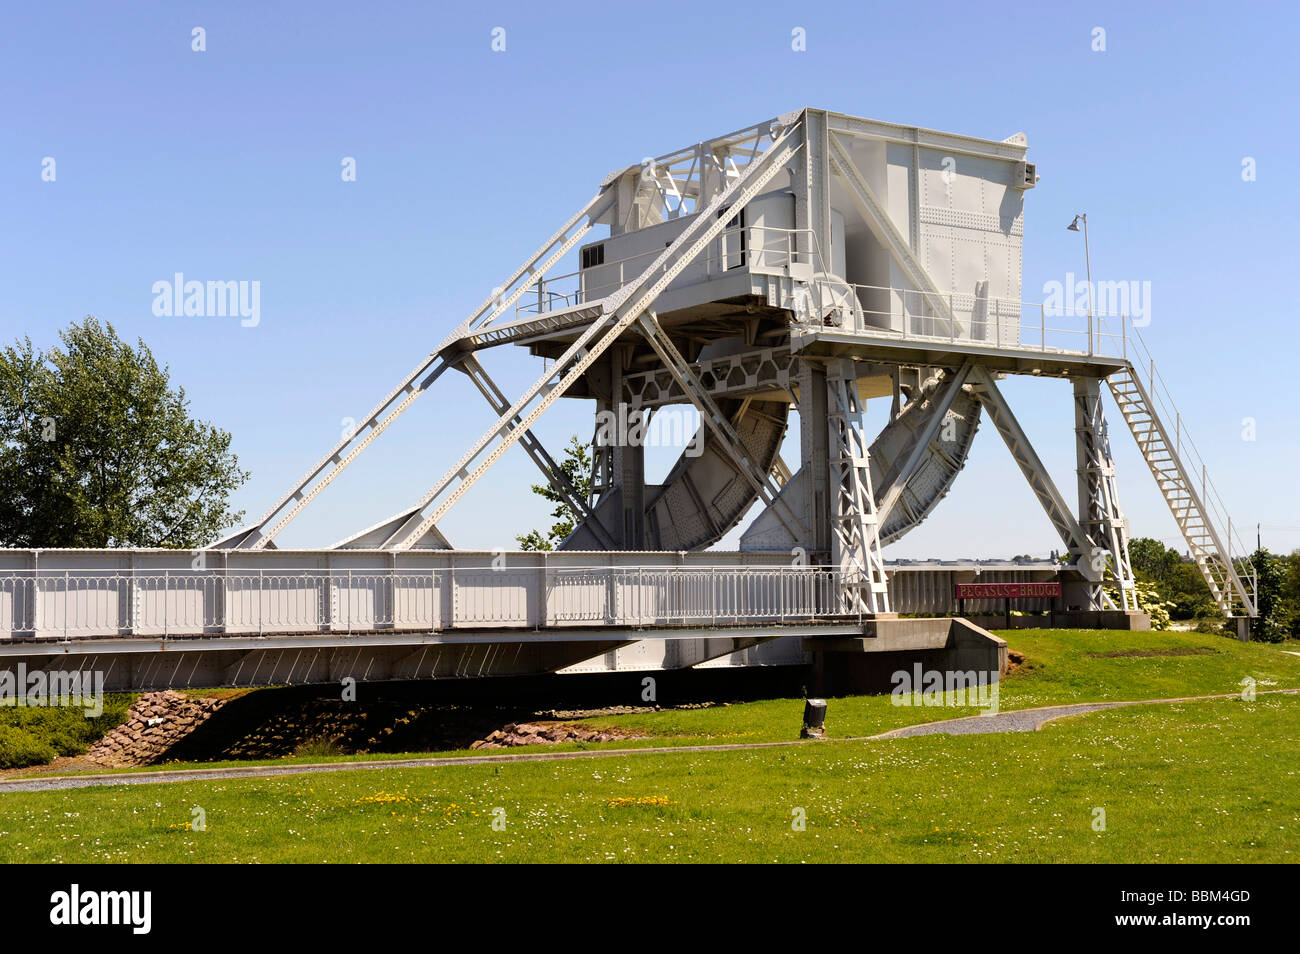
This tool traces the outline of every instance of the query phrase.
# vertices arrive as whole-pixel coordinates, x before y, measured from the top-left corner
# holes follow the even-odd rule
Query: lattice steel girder
[[[558,309],[535,317],[500,323],[466,332],[450,346],[458,350],[479,350],[506,344],[523,344],[536,339],[548,338],[558,332],[578,328],[598,320],[609,313],[610,309],[606,307],[606,298],[565,309]]]
[[[445,338],[440,348],[448,346],[475,327],[482,328],[492,324],[526,291],[534,285],[578,243],[590,231],[591,225],[612,203],[613,198],[605,185],[602,189],[568,220],[522,265],[468,318]],[[553,249],[556,249],[542,265],[536,264]],[[480,321],[485,312],[489,314]],[[584,217],[586,222],[579,226]]]
[[[971,368],[970,381],[985,411],[1003,439],[1007,447],[1066,547],[1074,557],[1074,565],[1090,583],[1099,585],[1103,575],[1102,570],[1091,558],[1091,543],[1071,512],[987,369],[978,365]]]
[[[788,464],[783,458],[779,452],[773,462],[771,470],[771,476],[774,483],[778,488],[783,488],[793,477],[793,473]]]
[[[1119,505],[1114,463],[1111,453],[1098,378],[1075,378],[1074,383],[1075,423],[1079,511],[1079,524],[1092,541],[1094,555],[1100,550],[1107,553],[1120,598],[1120,609],[1138,611],[1138,605],[1128,546],[1128,527]],[[1106,602],[1111,602],[1109,595],[1105,595]]]
[[[450,470],[422,497],[413,516],[384,545],[405,550],[417,542],[428,527],[436,524],[482,476],[590,366],[659,296],[678,275],[725,229],[728,220],[715,214],[724,207],[743,208],[798,153],[799,126],[788,128],[761,157],[748,165],[737,179],[714,199],[708,213],[698,215],[639,276],[605,301],[607,313],[588,326],[544,374],[486,431]],[[472,472],[468,468],[492,443],[496,443]],[[437,508],[427,517],[421,515],[434,503]],[[536,405],[524,417],[522,412],[536,401]]]
[[[712,397],[727,396],[767,390],[793,391],[797,374],[795,366],[797,359],[786,345],[755,349],[687,363],[693,378],[702,389]],[[676,378],[662,368],[623,376],[622,382],[622,400],[631,408],[653,408],[690,400]]]
[[[800,443],[801,459],[809,474],[806,509],[813,524],[808,538],[811,550],[818,560],[828,558],[833,547],[830,515],[831,505],[829,466],[830,451],[827,412],[829,393],[825,364],[811,360],[801,359],[798,365],[798,407],[800,419]]]
[[[833,559],[837,562],[843,579],[856,573],[865,586],[847,586],[841,594],[846,610],[873,613],[889,613],[888,585],[879,538],[879,524],[871,482],[868,446],[862,429],[861,404],[857,389],[857,375],[852,358],[839,358],[830,363],[827,374],[828,402],[827,414],[830,442],[833,548]]]
[[[756,467],[748,458],[743,443],[727,418],[692,372],[690,367],[659,324],[652,310],[647,310],[640,317],[642,333],[660,358],[664,365],[699,412],[702,424],[712,430],[719,445],[732,460],[740,474],[749,482],[765,505],[774,507],[776,515],[796,539],[803,537],[802,523],[779,496],[779,489],[768,472]]]
[[[618,488],[618,515],[616,535],[618,548],[633,549],[644,549],[646,537],[644,443],[621,439],[614,434],[609,446],[609,463],[614,485]],[[608,351],[610,376],[609,393],[616,396],[620,393],[624,359],[627,349],[622,346],[615,346]],[[635,428],[643,412],[633,412],[627,416],[630,424]],[[616,406],[611,410],[621,418],[625,410]],[[620,428],[615,428],[620,433],[626,433]]]
[[[659,156],[640,165],[624,167],[609,174],[601,185],[608,186],[617,183],[629,172],[640,171],[638,186],[651,184],[660,194],[664,211],[670,218],[697,211],[700,196],[705,196],[722,181],[739,175],[743,167],[736,162],[738,158],[748,163],[760,154],[759,149],[764,138],[777,138],[786,127],[796,124],[804,110],[787,114]],[[686,200],[692,200],[692,210],[685,209]],[[675,208],[669,199],[677,202]]]
[[[589,505],[594,507],[606,493],[612,490],[616,484],[613,467],[613,445],[608,441],[607,429],[602,427],[598,416],[593,432],[592,443],[592,459],[588,499]],[[610,402],[601,399],[598,403],[598,411],[611,411]]]
[[[246,528],[229,540],[239,539],[239,545],[254,549],[264,548],[380,434],[407,409],[457,358],[447,353],[447,348],[477,325],[488,326],[510,307],[526,290],[540,280],[590,229],[591,220],[600,215],[612,200],[604,187],[585,204],[467,318],[392,391],[388,394],[352,432],[347,434],[250,528]],[[296,504],[269,532],[262,529],[286,508],[292,500]],[[558,249],[539,267],[538,262],[559,245]],[[578,226],[585,217],[589,221]]]
[[[272,528],[247,539],[253,542],[246,548],[263,549],[317,496],[436,381],[456,360],[442,357],[438,352],[430,356],[429,373],[417,383],[409,376],[404,385],[383,401],[358,428],[340,440],[333,451],[321,460],[299,483],[296,487],[261,518],[256,526],[258,531],[292,499],[295,503]],[[382,420],[379,416],[391,403],[392,399],[404,391],[405,396]],[[321,473],[329,463],[334,465],[321,477]],[[343,449],[351,447],[346,454],[342,454]]]

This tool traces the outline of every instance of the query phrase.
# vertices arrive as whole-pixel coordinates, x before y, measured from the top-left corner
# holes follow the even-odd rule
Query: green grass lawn
[[[1243,677],[1255,679],[1258,690],[1300,687],[1300,658],[1280,651],[1276,645],[1243,643],[1211,635],[1194,633],[1067,630],[1014,630],[997,633],[1025,657],[1025,664],[999,687],[999,709],[1004,710],[1083,702],[1167,698],[1240,692]],[[652,744],[777,741],[792,738],[801,723],[801,700],[770,700],[701,710],[669,710],[593,720],[593,724],[618,726],[652,733]],[[836,698],[828,703],[828,732],[832,738],[860,737],[907,725],[975,714],[983,710],[972,708],[894,705],[889,695]],[[1102,653],[1161,651],[1211,650],[1206,654],[1114,657]]]
[[[1300,687],[1300,657],[1287,654],[1273,644],[1245,643],[1200,633],[1067,630],[1018,630],[1000,632],[1011,648],[1025,655],[1025,664],[999,686],[999,707],[1003,710],[1080,702],[1149,699],[1240,692],[1243,677],[1256,679],[1257,690]],[[785,741],[797,736],[804,706],[801,699],[773,699],[700,709],[675,709],[588,720],[591,725],[618,727],[648,733],[648,738],[596,744],[567,744],[550,747],[559,750]],[[977,714],[983,710],[974,708],[894,705],[890,697],[877,695],[830,699],[827,728],[831,738],[863,737],[907,725]],[[455,752],[366,753],[348,756],[282,758],[274,764],[387,759],[468,754],[463,750]],[[178,763],[107,771],[130,772],[256,764],[245,761]],[[1117,652],[1157,652],[1210,650],[1195,655],[1105,656]]]
[[[1066,719],[1029,734],[940,736],[867,742],[811,742],[790,748],[429,769],[395,769],[274,779],[252,779],[0,795],[0,862],[173,862],[538,861],[1283,862],[1300,860],[1300,697],[1264,696],[1249,704],[1238,699],[1119,709]],[[206,831],[188,830],[196,806],[206,814]],[[1105,831],[1093,830],[1098,808],[1105,810]]]

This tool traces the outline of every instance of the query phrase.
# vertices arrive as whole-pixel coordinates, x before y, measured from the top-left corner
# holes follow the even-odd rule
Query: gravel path
[[[1051,707],[1043,709],[1016,710],[905,727],[882,734],[874,738],[902,738],[938,734],[954,735],[1036,731],[1044,724],[1054,719],[1115,707],[1126,703],[1092,703]]]
[[[1107,709],[1137,705],[1168,704],[1241,697],[1239,692],[1226,694],[1147,700],[1136,700],[1062,705],[1001,712],[993,715],[981,715],[909,726],[872,736],[873,739],[903,738],[937,734],[955,735],[1037,731],[1046,723],[1062,718]],[[1259,691],[1256,696],[1274,693],[1290,695],[1300,693],[1300,689]]]
[[[638,755],[685,753],[712,753],[809,745],[804,739],[778,742],[672,746],[551,752],[543,751],[467,756],[237,767],[49,777],[42,778],[20,777],[0,780],[0,793],[15,791],[48,791],[110,786],[139,785],[246,778],[261,778],[346,771],[403,768],[434,768],[535,761],[556,761]],[[1052,720],[1105,709],[1137,705],[1170,704],[1240,697],[1239,693],[1226,694],[1160,699],[1059,705],[960,718],[900,728],[871,736],[831,740],[843,742],[882,740],[937,734],[951,735],[1035,731]],[[1262,691],[1258,694],[1300,694],[1300,688]]]

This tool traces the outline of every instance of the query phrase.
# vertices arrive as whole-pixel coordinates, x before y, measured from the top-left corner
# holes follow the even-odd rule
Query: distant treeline
[[[1155,539],[1144,537],[1130,540],[1130,556],[1135,576],[1141,581],[1153,584],[1174,620],[1195,620],[1211,624],[1221,620],[1221,614],[1198,567],[1192,560]],[[1252,625],[1253,638],[1271,641],[1300,637],[1300,549],[1286,555],[1274,554],[1262,547],[1250,557],[1257,572],[1260,616]]]

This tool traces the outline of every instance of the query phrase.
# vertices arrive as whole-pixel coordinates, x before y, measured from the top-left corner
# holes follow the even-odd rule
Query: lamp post
[[[1076,215],[1067,230],[1079,232],[1081,221],[1085,244],[1086,275],[1088,286],[1088,352],[1090,356],[1093,352],[1094,304],[1094,292],[1091,278],[1090,259],[1090,253],[1086,212]]]

